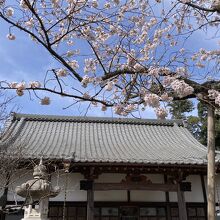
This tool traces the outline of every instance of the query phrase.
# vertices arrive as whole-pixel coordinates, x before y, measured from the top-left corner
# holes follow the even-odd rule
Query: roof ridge
[[[26,119],[24,120],[43,121],[65,121],[80,122],[84,122],[91,123],[89,122],[103,123],[107,123],[134,124],[141,124],[156,125],[173,126],[176,124],[179,126],[184,126],[184,124],[182,120],[172,120],[168,119],[168,120],[148,119],[127,118],[123,118],[105,117],[94,117],[88,116],[90,117],[84,116],[73,116],[53,115],[47,115],[29,114],[13,113],[13,120],[19,120],[22,118]]]

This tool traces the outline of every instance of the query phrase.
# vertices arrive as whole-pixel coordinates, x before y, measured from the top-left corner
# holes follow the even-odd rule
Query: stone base
[[[42,199],[39,203],[39,205],[34,205],[36,206],[29,205],[24,208],[24,218],[23,216],[22,220],[50,220],[47,218],[48,212],[48,198],[44,198],[46,199]]]

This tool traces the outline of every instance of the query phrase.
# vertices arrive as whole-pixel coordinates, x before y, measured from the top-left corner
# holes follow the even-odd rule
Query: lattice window
[[[188,220],[206,220],[205,209],[205,207],[188,207],[187,210]],[[179,220],[179,212],[177,207],[172,207],[171,210],[171,219],[174,220]]]
[[[129,207],[129,206],[110,206],[108,207],[96,207],[94,210],[94,220],[167,220],[167,215],[166,208],[161,206],[156,206],[152,207],[148,206],[143,207],[133,206]],[[76,206],[68,205],[65,208],[65,220],[86,220],[86,207],[84,206],[80,207]],[[206,220],[206,214],[205,207],[196,207],[192,206],[187,208],[188,220]],[[52,205],[49,210],[49,218],[52,220],[63,220],[63,211],[64,209],[62,205]],[[179,220],[179,214],[178,207],[171,207],[170,212],[171,210],[171,220]]]
[[[190,207],[187,209],[188,215],[188,219],[191,220],[206,220],[205,213],[205,209],[202,207]]]
[[[141,207],[140,210],[140,220],[166,220],[166,209],[163,207]]]
[[[119,213],[119,209],[116,207],[102,207],[101,210],[101,220],[118,220]]]
[[[86,208],[84,207],[78,207],[68,206],[66,207],[65,208],[65,220],[86,220]],[[51,206],[49,210],[49,216],[50,220],[63,220],[63,210],[64,210],[63,206]]]

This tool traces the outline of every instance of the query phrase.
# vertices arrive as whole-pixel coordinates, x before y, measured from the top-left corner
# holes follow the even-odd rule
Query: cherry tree
[[[218,75],[220,50],[209,51],[203,48],[198,51],[192,51],[184,47],[185,42],[197,31],[201,29],[207,32],[209,28],[215,30],[217,35],[220,18],[218,14],[219,8],[218,1],[180,1],[162,3],[158,0],[146,1],[142,0],[136,1],[125,1],[113,0],[107,1],[87,0],[68,0],[64,1],[58,0],[44,1],[23,0],[21,1],[1,1],[0,18],[9,24],[8,40],[16,40],[15,29],[19,29],[29,36],[32,41],[47,50],[57,61],[57,65],[43,73],[38,74],[43,76],[41,82],[36,81],[28,82],[13,82],[1,81],[1,89],[15,89],[18,96],[22,96],[26,90],[31,91],[41,100],[41,104],[45,105],[50,104],[50,96],[38,97],[37,92],[42,90],[62,96],[71,97],[77,102],[86,101],[99,106],[104,111],[109,107],[113,108],[115,113],[124,116],[140,108],[144,109],[147,106],[153,107],[159,119],[168,115],[163,103],[175,99],[197,98],[207,102],[211,101],[215,105],[220,105],[220,96],[218,92],[218,80],[207,81],[208,71],[213,71]],[[208,61],[213,68],[206,71],[200,69],[205,68]]]
[[[220,0],[176,0],[172,1],[150,0],[107,0],[103,1],[93,0],[28,0],[14,1],[0,0],[0,20],[7,22],[9,26],[7,38],[11,41],[16,41],[15,29],[20,30],[36,44],[45,49],[54,59],[57,63],[49,70],[38,74],[43,77],[41,82],[35,80],[33,75],[33,82],[10,82],[3,80],[0,84],[0,90],[15,90],[18,96],[22,96],[26,92],[33,93],[40,101],[42,105],[50,105],[50,94],[55,94],[73,99],[73,104],[79,102],[87,102],[100,107],[103,112],[109,107],[113,108],[116,114],[125,116],[140,108],[154,107],[157,117],[163,119],[167,116],[166,103],[175,100],[195,98],[210,105],[210,114],[213,114],[213,110],[220,105],[219,71],[220,67],[220,49],[210,50],[206,48],[201,48],[197,51],[193,51],[192,38],[195,34],[202,33],[201,37],[218,39],[219,35],[220,14]],[[47,96],[41,98],[39,91],[49,92]],[[214,146],[213,138],[209,135],[211,141],[208,145]],[[211,128],[211,134],[215,131]]]

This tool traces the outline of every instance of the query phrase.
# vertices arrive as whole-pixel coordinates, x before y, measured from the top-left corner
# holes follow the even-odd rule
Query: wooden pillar
[[[130,190],[127,190],[127,202],[128,202],[132,201],[129,199],[131,198],[131,194]]]
[[[204,175],[200,175],[201,182],[203,194],[204,203],[207,204],[207,197],[206,190],[205,186]]]
[[[93,181],[91,181],[91,185],[90,189],[87,190],[87,220],[93,220],[94,218],[94,192],[93,185]]]
[[[167,220],[171,220],[171,209],[170,204],[169,191],[167,191],[165,192],[166,204],[167,218]],[[164,183],[167,184],[168,182],[167,175],[164,175]]]
[[[208,220],[215,220],[215,124],[214,109],[215,108],[210,105],[208,105],[208,120],[207,124],[208,134],[207,138],[208,156],[207,176],[207,185],[208,203]]]
[[[178,182],[178,187],[177,194],[178,202],[179,216],[179,220],[187,220],[187,212],[185,200],[184,196],[184,192],[182,190],[181,192],[180,185]]]

